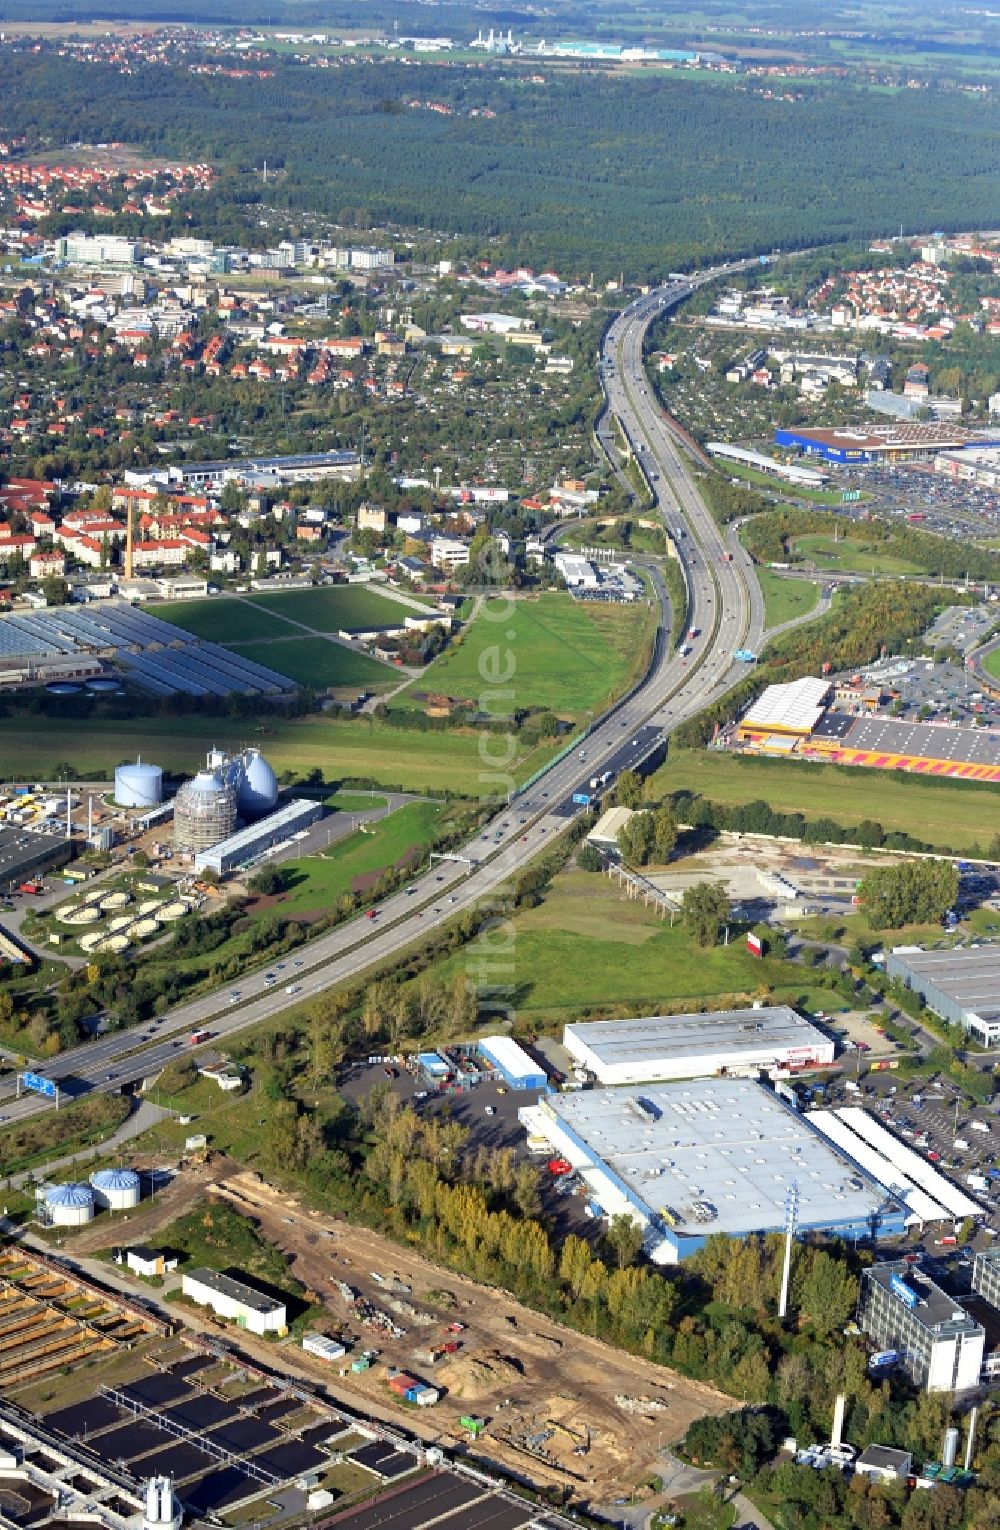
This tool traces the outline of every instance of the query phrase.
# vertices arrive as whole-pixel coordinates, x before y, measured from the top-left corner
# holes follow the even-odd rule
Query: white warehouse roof
[[[752,450],[736,447],[720,442],[708,442],[705,447],[709,453],[722,459],[736,462],[762,472],[770,473],[802,486],[823,487],[827,477],[825,473],[791,464],[787,464]]]
[[[747,1008],[707,1014],[692,1013],[570,1024],[564,1028],[564,1045],[573,1057],[602,1083],[611,1085],[714,1075],[724,1069],[754,1068],[786,1062],[833,1062],[835,1043],[787,1005],[764,1008]]]
[[[479,1040],[479,1051],[510,1077],[516,1078],[535,1077],[544,1072],[540,1067],[518,1043],[508,1036],[496,1035]]]
[[[805,733],[812,732],[822,716],[830,691],[829,681],[819,678],[805,677],[793,682],[769,685],[743,716],[741,725]]]
[[[897,1139],[878,1121],[861,1107],[847,1107],[834,1111],[808,1112],[810,1122],[885,1187],[902,1198],[913,1215],[923,1221],[942,1221],[979,1215],[982,1210],[978,1203],[952,1183],[929,1162]]]
[[[880,1207],[882,1189],[844,1160],[814,1128],[811,1116],[799,1116],[763,1085],[744,1079],[704,1079],[646,1086],[640,1094],[625,1090],[595,1090],[549,1096],[539,1105],[540,1117],[548,1115],[550,1138],[575,1165],[588,1161],[610,1177],[641,1215],[662,1217],[670,1233],[693,1238],[720,1231],[732,1236],[782,1228],[785,1218],[785,1200],[793,1180],[798,1184],[800,1230],[837,1228],[867,1222]]]

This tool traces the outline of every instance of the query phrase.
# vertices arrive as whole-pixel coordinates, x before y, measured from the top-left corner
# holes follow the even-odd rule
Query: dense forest
[[[361,228],[375,224],[438,228],[504,240],[507,256],[574,275],[625,273],[636,278],[717,257],[935,226],[946,229],[1000,224],[1000,125],[986,100],[934,92],[899,94],[832,86],[812,88],[801,100],[765,99],[728,80],[547,72],[543,84],[531,82],[525,64],[496,68],[378,62],[320,71],[276,57],[273,78],[248,82],[141,65],[129,74],[101,64],[81,64],[46,48],[0,51],[0,136],[27,134],[29,151],[74,140],[136,142],[170,157],[214,161],[225,170],[212,194],[191,200],[192,226],[215,232],[227,205],[267,202],[300,215],[312,212]],[[410,108],[413,99],[446,105],[452,113]],[[265,188],[256,171],[265,159],[276,174]]]

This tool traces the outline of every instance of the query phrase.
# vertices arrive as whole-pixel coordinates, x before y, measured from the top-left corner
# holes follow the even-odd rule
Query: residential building
[[[452,538],[437,536],[430,541],[430,552],[431,562],[434,567],[449,573],[460,567],[468,565],[470,558],[470,550],[468,544]]]

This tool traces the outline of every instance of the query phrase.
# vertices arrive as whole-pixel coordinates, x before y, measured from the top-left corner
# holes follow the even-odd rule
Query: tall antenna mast
[[[799,1193],[798,1180],[792,1180],[789,1185],[785,1200],[785,1245],[779,1305],[779,1318],[783,1320],[787,1315],[792,1245],[796,1229],[797,1221]]]

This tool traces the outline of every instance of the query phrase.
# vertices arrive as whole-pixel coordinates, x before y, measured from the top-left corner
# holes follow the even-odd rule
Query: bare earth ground
[[[651,1467],[660,1445],[681,1438],[694,1418],[733,1407],[733,1401],[712,1388],[568,1330],[516,1302],[503,1292],[465,1279],[371,1231],[303,1210],[296,1201],[250,1174],[237,1173],[218,1183],[217,1193],[256,1218],[267,1238],[291,1256],[292,1273],[322,1299],[329,1314],[328,1328],[354,1340],[356,1349],[378,1348],[381,1361],[371,1372],[343,1377],[359,1404],[364,1397],[384,1407],[389,1400],[385,1365],[407,1370],[447,1391],[431,1417],[423,1410],[406,1409],[411,1420],[420,1411],[422,1425],[436,1425],[443,1443],[466,1439],[458,1418],[467,1413],[489,1419],[482,1453],[537,1484],[557,1482],[593,1502],[616,1496]],[[402,1339],[390,1340],[362,1325],[332,1282],[343,1280],[408,1330]],[[459,1352],[433,1367],[414,1358],[414,1352],[443,1343],[448,1322],[464,1323]],[[383,1282],[394,1277],[412,1289],[394,1298]],[[633,1400],[630,1411],[616,1403],[616,1397]],[[330,1371],[316,1361],[317,1374]]]

